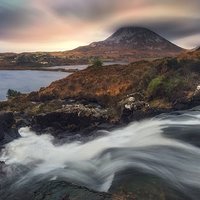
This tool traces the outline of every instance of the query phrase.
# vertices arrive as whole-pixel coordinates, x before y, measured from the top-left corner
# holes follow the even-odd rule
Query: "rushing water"
[[[138,122],[134,122],[125,127],[109,132],[104,131],[102,136],[86,143],[76,142],[68,143],[60,145],[54,143],[54,138],[49,135],[37,135],[26,127],[19,130],[21,138],[7,144],[0,157],[0,161],[5,161],[6,165],[3,170],[6,175],[1,181],[2,189],[0,193],[3,197],[11,193],[31,185],[48,180],[61,178],[99,191],[108,191],[116,173],[131,168],[135,170],[160,177],[174,188],[194,200],[199,200],[200,192],[200,149],[188,141],[186,136],[191,135],[198,135],[200,128],[200,109],[196,109],[188,111],[163,115],[150,119]]]
[[[12,70],[1,70],[0,73],[0,100],[5,100],[8,89],[13,89],[19,91],[23,93],[26,93],[40,89],[40,87],[44,87],[49,85],[51,82],[65,77],[69,75],[69,73],[59,72],[40,71],[36,71],[24,70],[25,71],[16,70],[10,71]]]

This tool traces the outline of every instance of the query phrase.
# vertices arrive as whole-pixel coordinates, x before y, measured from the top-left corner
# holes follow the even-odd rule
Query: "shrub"
[[[184,80],[179,76],[163,77],[165,76],[159,76],[151,80],[148,86],[147,91],[149,96],[154,98],[157,97],[162,97],[166,99],[171,100],[175,98],[180,95],[181,91],[185,91],[181,88],[187,88]]]
[[[157,94],[161,88],[161,86],[163,82],[164,79],[163,76],[159,76],[151,80],[148,86],[147,91],[150,96],[154,96],[157,95]]]
[[[98,58],[93,58],[90,62],[93,67],[102,67],[103,66],[103,62]]]
[[[22,94],[21,93],[15,90],[9,89],[8,88],[7,94],[7,98],[10,99],[18,96]]]
[[[179,92],[177,91],[180,87],[184,87],[184,83],[182,79],[180,77],[176,76],[174,77],[170,78],[172,79],[165,80],[163,87],[164,86],[163,90],[164,89],[166,95],[170,98],[173,96],[174,92]]]

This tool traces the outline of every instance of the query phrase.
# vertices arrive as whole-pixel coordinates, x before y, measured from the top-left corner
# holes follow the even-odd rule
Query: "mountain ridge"
[[[86,56],[90,57],[94,56],[95,57],[99,57],[103,59],[114,59],[112,60],[120,59],[118,60],[124,59],[128,61],[134,61],[139,59],[172,56],[176,55],[185,50],[184,49],[174,44],[158,34],[154,32],[149,29],[141,27],[129,26],[131,27],[122,27],[118,29],[110,36],[104,40],[92,43],[88,45],[79,47],[73,50],[67,51],[64,53],[69,54],[75,54],[78,56]]]

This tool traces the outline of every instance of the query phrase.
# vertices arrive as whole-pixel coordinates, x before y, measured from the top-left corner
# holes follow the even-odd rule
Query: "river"
[[[85,143],[78,141],[62,144],[54,143],[54,136],[46,135],[38,135],[26,128],[19,129],[21,138],[13,141],[6,145],[0,156],[0,160],[6,163],[4,170],[5,176],[0,181],[1,186],[0,195],[8,200],[17,199],[16,191],[26,191],[26,195],[35,185],[39,185],[43,183],[47,180],[63,179],[99,191],[108,191],[117,173],[124,170],[130,169],[159,177],[173,188],[185,195],[190,199],[195,200],[199,200],[200,192],[200,152],[198,140],[191,139],[198,136],[200,128],[200,108],[196,108],[191,110],[180,112],[175,112],[168,114],[163,114],[156,117],[138,122],[133,122],[125,127],[119,128],[110,132],[106,131],[102,131],[102,136]]]

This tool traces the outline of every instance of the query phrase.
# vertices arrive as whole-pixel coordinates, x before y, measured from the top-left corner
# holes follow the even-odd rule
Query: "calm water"
[[[0,71],[0,100],[5,100],[6,98],[6,94],[8,89],[13,89],[19,91],[23,93],[26,93],[40,89],[42,87],[47,86],[52,82],[56,80],[61,79],[69,75],[71,73],[58,72],[38,71],[32,71],[28,70],[24,71],[20,71],[16,70],[17,71],[2,70],[4,71]]]
[[[87,68],[89,66],[87,65],[67,65],[65,66],[60,66],[46,67],[44,68],[51,69],[72,69],[77,70],[75,69],[79,70],[82,70]],[[126,65],[129,63],[125,62],[104,62],[103,65],[106,66],[118,64],[122,65]]]
[[[79,70],[82,70],[87,68],[89,66],[87,65],[67,65],[65,66],[59,66],[47,67],[44,68],[48,69],[70,69],[77,70],[75,69]]]

